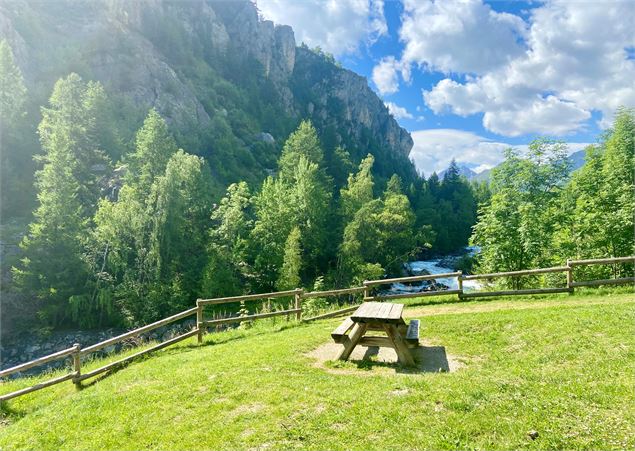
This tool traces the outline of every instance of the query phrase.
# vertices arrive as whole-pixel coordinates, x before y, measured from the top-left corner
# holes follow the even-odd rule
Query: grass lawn
[[[518,448],[635,449],[635,306],[632,288],[629,292],[590,290],[571,296],[566,295],[465,302],[415,300],[408,302],[407,316],[422,319],[421,336],[425,343],[441,346],[465,365],[459,371],[447,373],[408,373],[376,364],[332,363],[320,367],[307,354],[330,340],[329,333],[342,319],[328,320],[300,326],[264,323],[253,328],[208,335],[200,348],[193,339],[134,363],[78,391],[68,382],[5,403],[0,414],[0,449],[330,449],[514,449]],[[0,385],[0,392],[9,392],[27,384],[23,379]]]

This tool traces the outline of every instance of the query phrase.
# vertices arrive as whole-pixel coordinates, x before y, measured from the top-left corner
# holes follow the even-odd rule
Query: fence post
[[[364,290],[363,293],[363,302],[364,302],[370,299],[370,290],[368,285],[367,284],[368,281],[364,280],[366,281],[363,281]]]
[[[457,276],[457,287],[460,292],[458,294],[459,299],[462,299],[463,291],[463,276],[462,271],[458,271],[461,273]]]
[[[81,353],[80,355],[81,346],[78,342],[73,346],[75,349],[72,355],[73,365],[74,371],[74,375],[72,379],[73,383],[78,389],[81,383],[80,377],[81,375]]]
[[[573,281],[573,270],[570,259],[567,259],[566,265],[567,267],[567,289],[568,287],[570,293],[574,292]]]
[[[196,300],[197,310],[196,316],[197,318],[197,328],[198,332],[197,336],[198,344],[202,344],[203,334],[203,329],[202,331],[203,323],[203,307],[200,302],[201,300],[200,298]]]
[[[304,289],[298,288],[295,291],[294,297],[295,305],[295,309],[300,309],[300,311],[296,312],[296,319],[297,321],[301,321],[302,315],[302,297]]]

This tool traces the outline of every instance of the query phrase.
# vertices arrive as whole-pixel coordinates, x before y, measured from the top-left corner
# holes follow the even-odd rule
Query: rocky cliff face
[[[412,145],[410,135],[397,124],[380,100],[368,86],[366,79],[342,68],[306,48],[296,47],[293,29],[260,19],[255,4],[248,0],[188,0],[175,2],[158,0],[105,0],[88,2],[73,0],[60,0],[55,2],[14,0],[0,3],[0,37],[9,40],[31,91],[37,93],[43,105],[55,80],[74,70],[85,78],[100,80],[109,91],[125,97],[141,112],[154,107],[178,130],[206,129],[213,133],[218,124],[213,118],[219,114],[227,116],[227,107],[214,104],[228,99],[225,85],[211,101],[202,92],[213,87],[199,68],[199,64],[222,74],[228,60],[256,61],[264,77],[275,92],[275,102],[292,122],[309,116],[319,128],[337,124],[337,140],[364,147],[363,137],[368,137],[388,154],[406,160]],[[237,140],[249,149],[249,138],[230,123]],[[258,130],[272,133],[277,140],[285,138],[270,130]],[[238,89],[245,88],[234,80]]]

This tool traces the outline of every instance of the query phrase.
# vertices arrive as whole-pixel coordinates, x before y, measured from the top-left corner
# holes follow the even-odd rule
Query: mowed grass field
[[[420,318],[423,344],[441,346],[463,366],[455,372],[410,372],[384,364],[329,363],[320,365],[308,354],[330,341],[330,332],[342,319],[336,319],[301,325],[261,323],[254,328],[207,335],[203,346],[197,346],[194,338],[140,360],[76,391],[70,381],[5,403],[0,414],[0,449],[135,449],[343,449],[631,449],[635,448],[635,296],[629,291],[588,290],[581,294],[468,302],[414,300],[408,303],[407,316]],[[34,380],[17,380],[0,385],[2,394],[29,384]]]

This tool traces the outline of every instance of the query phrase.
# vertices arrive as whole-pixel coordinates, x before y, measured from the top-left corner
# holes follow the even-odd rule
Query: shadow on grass
[[[16,421],[26,416],[28,412],[25,410],[17,410],[9,406],[8,401],[0,401],[0,427],[7,425]]]
[[[384,367],[393,368],[399,373],[429,373],[450,372],[450,368],[446,351],[444,346],[420,346],[410,350],[415,361],[415,367],[409,367],[394,361],[387,361],[377,360],[380,350],[378,346],[371,346],[366,349],[362,360],[351,361],[360,368]]]
[[[397,373],[409,374],[450,372],[456,369],[451,366],[444,346],[420,346],[410,350],[415,360],[415,367],[410,367],[403,365],[398,362],[396,353],[391,348],[387,348],[374,346],[357,346],[348,361],[327,360],[324,362],[326,366],[335,369],[356,369],[370,371],[376,368],[381,368],[392,369]],[[331,357],[329,350],[324,347],[321,353],[326,358]],[[337,354],[337,344],[332,348],[334,349]]]

